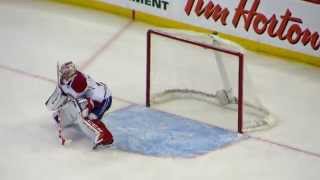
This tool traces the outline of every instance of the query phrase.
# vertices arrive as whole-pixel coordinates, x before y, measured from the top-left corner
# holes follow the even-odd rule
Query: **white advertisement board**
[[[320,39],[319,35],[320,25],[320,2],[317,0],[312,0],[313,3],[301,0],[235,0],[99,0],[101,1],[131,9],[133,9],[150,14],[209,29],[215,30],[240,37],[275,46],[296,51],[315,56],[320,57]]]

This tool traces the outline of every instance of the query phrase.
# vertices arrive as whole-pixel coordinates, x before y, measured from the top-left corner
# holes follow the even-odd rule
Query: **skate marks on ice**
[[[237,133],[186,118],[137,105],[134,105],[111,113],[103,118],[103,120],[114,135],[114,143],[113,148],[129,152],[137,153],[145,155],[161,157],[173,157],[190,158],[208,153],[209,152],[223,147],[245,138]]]

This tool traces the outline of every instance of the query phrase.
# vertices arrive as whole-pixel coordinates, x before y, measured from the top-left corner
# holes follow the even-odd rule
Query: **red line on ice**
[[[100,48],[89,58],[81,65],[79,69],[82,70],[84,70],[86,68],[95,61],[97,57],[107,49],[109,48],[111,44],[119,38],[129,27],[133,22],[134,21],[130,21],[122,27],[115,35],[111,37],[111,39],[109,40]]]
[[[54,83],[56,83],[56,81],[46,77],[34,74],[27,72],[17,69],[2,65],[0,65],[0,68],[8,71],[17,73],[18,74],[23,75],[27,77],[32,77],[36,79],[39,79],[47,81]]]
[[[313,152],[308,151],[295,147],[291,146],[281,143],[276,142],[269,140],[258,137],[251,136],[249,135],[250,138],[255,140],[270,144],[279,146],[280,147],[291,150],[297,152],[298,152],[311,156],[318,158],[320,158],[320,154]]]
[[[56,84],[57,82],[56,80],[50,79],[50,78],[39,75],[34,74],[17,69],[2,65],[0,65],[0,69],[7,70],[7,71],[15,73],[21,75],[25,77],[30,77],[32,78],[41,80]],[[136,104],[138,103],[131,102],[131,101],[116,97],[113,96],[113,98],[126,103],[131,104]]]

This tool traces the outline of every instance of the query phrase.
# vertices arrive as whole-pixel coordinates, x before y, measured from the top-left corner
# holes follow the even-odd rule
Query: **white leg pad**
[[[101,133],[101,129],[91,121],[89,120],[84,120],[82,119],[78,121],[78,124],[83,133],[90,139],[95,143],[97,143],[97,139]]]

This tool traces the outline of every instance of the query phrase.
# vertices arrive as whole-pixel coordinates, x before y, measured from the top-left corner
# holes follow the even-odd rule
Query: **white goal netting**
[[[269,128],[275,125],[275,120],[269,111],[262,103],[252,81],[246,61],[246,52],[242,47],[230,41],[218,37],[218,36],[185,31],[171,30],[154,31],[161,34],[151,34],[149,54],[150,64],[149,75],[148,80],[150,85],[147,89],[152,107],[158,107],[178,114],[185,115],[198,119],[206,119],[206,122],[221,126],[227,128],[236,129],[240,122],[241,129],[245,132]],[[243,104],[240,109],[238,105],[239,99],[239,90],[243,85]],[[244,58],[244,67],[240,66],[239,57],[234,55],[236,53],[243,54]],[[206,46],[221,48],[223,51],[206,48]],[[243,71],[243,79],[239,78],[239,71]],[[243,114],[243,124],[239,121],[241,114]],[[171,37],[160,35],[162,34],[168,35]]]

